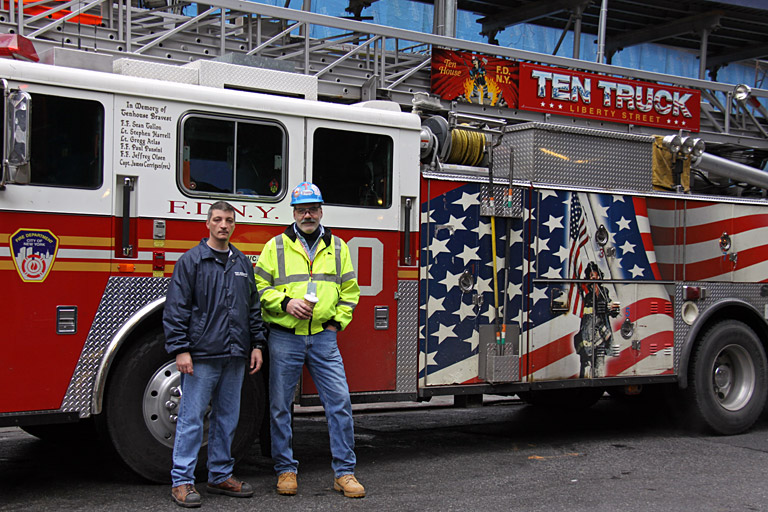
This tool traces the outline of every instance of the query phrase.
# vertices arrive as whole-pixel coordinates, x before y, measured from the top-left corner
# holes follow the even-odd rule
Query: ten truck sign
[[[433,93],[445,100],[511,108],[604,121],[648,126],[672,130],[700,131],[700,91],[667,85],[620,78],[539,65],[506,60],[480,54],[442,49],[434,49],[432,57],[431,87]]]
[[[700,106],[700,92],[696,90],[631,80],[525,63],[520,63],[519,109],[631,124],[642,125],[674,130],[679,129],[695,132],[699,132]]]

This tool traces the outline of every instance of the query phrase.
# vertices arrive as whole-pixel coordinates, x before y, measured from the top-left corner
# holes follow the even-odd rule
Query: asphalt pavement
[[[495,511],[759,511],[768,510],[768,414],[748,433],[730,437],[710,436],[690,432],[679,418],[657,404],[635,404],[604,398],[591,409],[574,412],[546,412],[512,399],[488,396],[482,407],[456,408],[446,398],[429,404],[355,406],[357,475],[369,493],[362,499],[348,499],[333,490],[326,424],[320,408],[298,408],[295,420],[295,452],[300,462],[298,495],[281,497],[274,492],[275,479],[269,459],[262,456],[257,444],[236,468],[236,475],[252,484],[257,493],[249,500],[202,493],[204,511],[237,511]],[[148,483],[131,475],[95,444],[61,446],[41,441],[16,428],[0,428],[0,511],[37,510],[177,511],[182,509],[171,502],[169,486]]]

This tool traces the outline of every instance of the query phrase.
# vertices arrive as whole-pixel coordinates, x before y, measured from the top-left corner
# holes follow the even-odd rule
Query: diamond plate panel
[[[188,84],[198,84],[198,70],[187,68],[176,65],[153,62],[148,62],[125,58],[121,59],[116,59],[112,64],[114,73],[141,78],[160,79],[166,81]]]
[[[498,185],[494,183],[493,189],[494,193],[494,208],[491,210],[489,196],[489,185],[484,183],[481,187],[480,196],[481,205],[480,210],[480,215],[485,216],[493,215],[499,217],[522,218],[522,194],[520,189],[516,188],[511,189],[513,193],[511,203],[511,207],[507,206],[507,197],[509,188],[505,185]]]
[[[507,128],[500,144],[494,152],[494,176],[509,178],[510,153],[514,160],[513,179],[567,186],[598,187],[613,189],[647,191],[652,191],[652,137],[543,123],[524,123]]]
[[[415,393],[417,380],[415,372],[418,367],[417,361],[418,351],[414,345],[418,337],[418,314],[419,310],[418,297],[418,281],[404,280],[398,282],[397,325],[397,379],[396,388],[397,392],[410,393]]]
[[[478,377],[490,383],[516,382],[520,380],[519,373],[519,330],[517,325],[508,325],[507,334],[511,340],[510,344],[505,346],[506,352],[500,354],[495,339],[496,329],[494,325],[481,325],[479,332],[480,336],[478,366]]]
[[[115,334],[124,323],[142,307],[156,299],[165,295],[171,278],[137,277],[111,277],[108,282],[73,376],[62,403],[61,412],[79,412],[81,417],[90,417],[90,407],[95,377],[106,349]]]
[[[692,328],[683,321],[680,313],[682,306],[685,302],[683,286],[698,286],[706,289],[706,298],[695,301],[699,311],[699,319],[703,316],[707,310],[724,301],[736,299],[748,303],[754,307],[766,318],[768,311],[768,297],[761,296],[761,288],[766,285],[762,283],[724,283],[702,282],[685,282],[676,284],[675,293],[675,330],[674,341],[675,345],[674,360],[674,371],[679,374],[681,353]]]
[[[184,68],[199,70],[199,85],[221,88],[228,87],[239,87],[261,91],[280,92],[292,95],[300,95],[309,100],[317,100],[318,82],[317,77],[313,76],[268,69],[236,65],[225,63],[200,60],[184,65]]]
[[[436,179],[446,181],[455,181],[477,183],[487,183],[489,179],[487,168],[474,168],[444,165],[442,169],[434,170],[428,167],[423,167],[422,176],[427,179]],[[500,178],[497,182],[494,178],[494,184],[506,185],[509,181],[505,178]]]

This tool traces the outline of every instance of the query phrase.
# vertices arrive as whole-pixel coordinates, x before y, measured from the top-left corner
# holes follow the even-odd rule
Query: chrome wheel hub
[[[755,367],[750,354],[740,345],[728,345],[722,349],[715,359],[713,367],[712,378],[713,391],[716,399],[721,406],[730,411],[737,411],[748,404],[754,392],[756,381]]]
[[[174,443],[176,425],[182,393],[181,384],[181,373],[177,370],[175,361],[170,361],[156,371],[149,381],[143,395],[143,410],[144,420],[148,430],[157,441],[166,446],[172,448]],[[209,408],[206,412],[204,428],[204,445],[207,440]]]

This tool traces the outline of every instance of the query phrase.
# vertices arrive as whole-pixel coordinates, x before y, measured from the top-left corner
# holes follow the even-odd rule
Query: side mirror
[[[29,183],[30,177],[29,169],[30,149],[30,132],[29,128],[30,118],[31,96],[26,92],[18,90],[8,91],[5,100],[5,129],[4,152],[6,156],[4,165],[7,169],[8,181],[12,183],[25,184]]]

